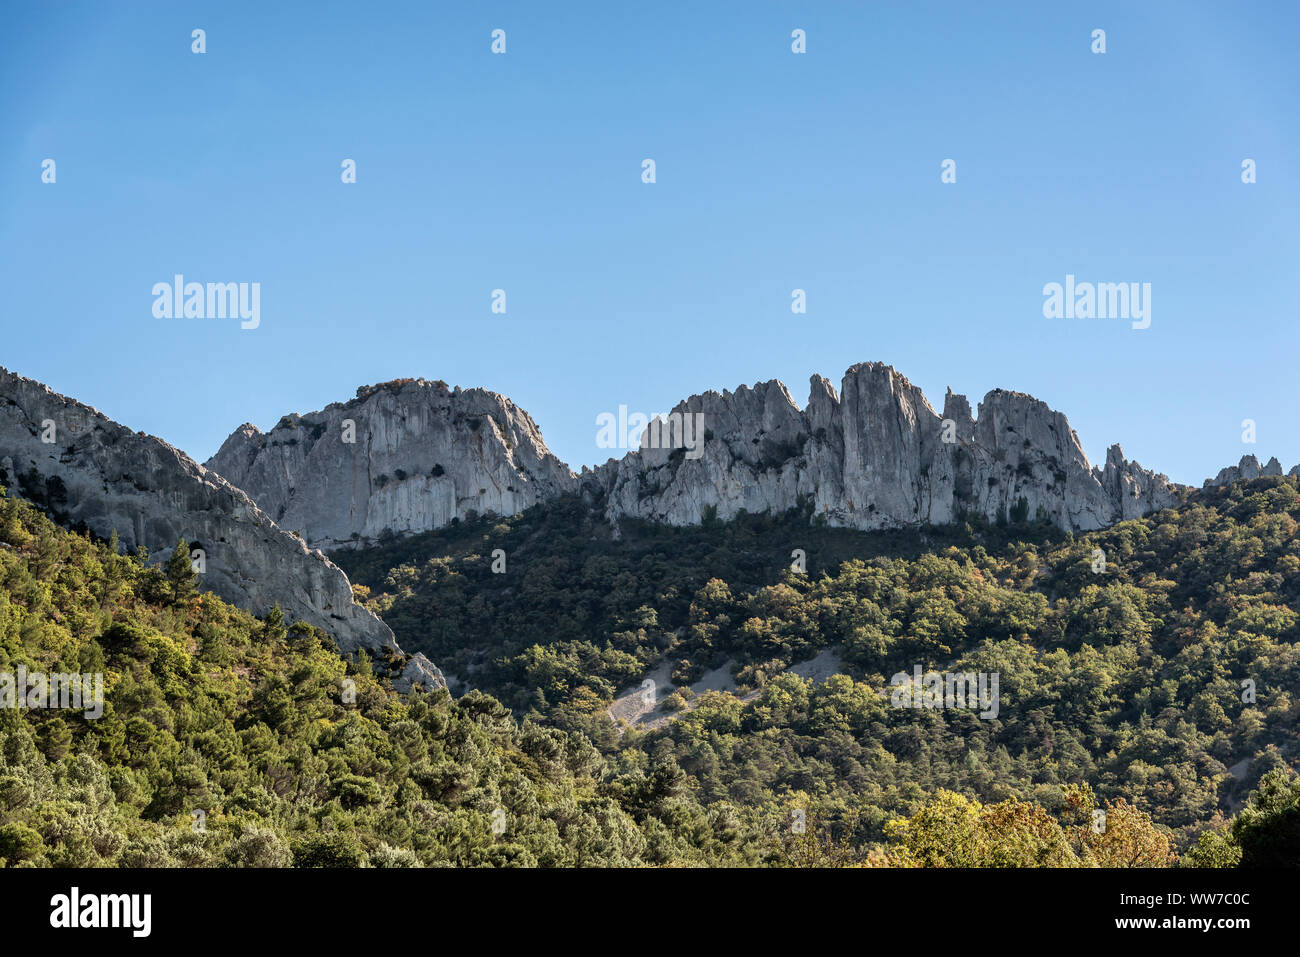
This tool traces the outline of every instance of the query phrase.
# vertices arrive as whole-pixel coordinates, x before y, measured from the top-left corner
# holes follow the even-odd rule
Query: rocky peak
[[[577,486],[576,476],[548,450],[532,417],[506,397],[481,389],[451,389],[442,381],[400,379],[357,389],[356,398],[313,413],[286,415],[266,434],[247,424],[234,432],[206,464],[255,499],[282,526],[300,533],[313,545],[330,548],[373,542],[386,533],[413,533],[437,528],[475,512],[510,515]]]
[[[1284,470],[1277,457],[1271,457],[1265,465],[1261,466],[1257,457],[1252,454],[1242,455],[1238,465],[1222,468],[1213,479],[1206,479],[1202,487],[1208,487],[1228,485],[1240,480],[1249,480],[1265,476],[1281,476]],[[1300,475],[1300,464],[1290,469],[1289,475]]]
[[[812,432],[823,431],[832,426],[835,411],[839,403],[839,397],[834,387],[828,379],[814,374],[810,379],[810,394],[805,417]]]
[[[821,376],[812,376],[807,409],[799,410],[782,384],[774,381],[719,394],[711,392],[685,400],[677,408],[701,412],[707,438],[697,459],[663,449],[639,450],[590,474],[589,481],[603,484],[607,516],[614,522],[624,515],[675,524],[697,524],[707,509],[726,519],[741,511],[784,511],[810,499],[817,514],[833,525],[866,529],[949,522],[964,512],[996,519],[1002,516],[1045,517],[1064,528],[1089,530],[1175,504],[1175,489],[1168,480],[1124,459],[1118,445],[1109,450],[1105,468],[1093,469],[1066,417],[1030,395],[998,389],[987,393],[973,417],[966,397],[948,391],[940,417],[920,390],[890,366],[876,362],[856,364],[845,372],[839,393]]]
[[[949,387],[946,391],[943,416],[945,421],[951,421],[959,443],[971,443],[974,438],[975,419],[966,396],[957,394]]]

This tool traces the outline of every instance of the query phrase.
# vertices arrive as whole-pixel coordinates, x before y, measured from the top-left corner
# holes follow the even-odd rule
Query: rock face
[[[394,688],[401,693],[409,692],[417,685],[429,690],[448,687],[447,681],[442,671],[436,666],[422,653],[417,653],[408,660],[402,673],[394,682]]]
[[[331,548],[371,543],[385,533],[413,533],[438,528],[473,511],[509,515],[577,487],[577,477],[549,451],[531,417],[507,398],[482,389],[449,390],[445,383],[406,379],[359,389],[355,399],[310,414],[285,416],[268,434],[247,423],[231,435],[206,465],[249,494],[280,526],[301,533],[314,547]]]
[[[950,522],[964,511],[989,518],[1042,515],[1063,529],[1090,530],[1176,504],[1176,491],[1166,478],[1125,460],[1119,446],[1110,447],[1104,468],[1091,467],[1065,417],[1029,395],[999,390],[988,393],[973,416],[966,398],[948,391],[942,416],[934,411],[921,391],[888,365],[869,363],[852,366],[844,376],[840,396],[825,378],[813,376],[808,406],[800,411],[781,382],[771,381],[725,393],[707,392],[680,403],[673,413],[695,415],[705,438],[699,449],[643,448],[582,476],[588,491],[604,491],[608,519],[628,516],[678,525],[699,523],[707,508],[723,520],[740,512],[785,511],[807,500],[830,525],[867,529]]]
[[[199,586],[260,616],[278,603],[288,619],[302,619],[334,635],[344,652],[364,647],[399,650],[387,625],[353,601],[348,577],[322,555],[279,527],[244,493],[159,439],[129,430],[91,408],[53,392],[46,386],[0,369],[0,483],[44,504],[65,523],[107,538],[115,532],[127,550],[143,544],[157,560],[169,556],[181,537],[205,552],[206,571],[199,576]]]

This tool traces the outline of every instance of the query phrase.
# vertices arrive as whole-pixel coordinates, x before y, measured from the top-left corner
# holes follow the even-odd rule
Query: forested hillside
[[[515,719],[494,699],[475,693],[452,702],[445,691],[398,696],[383,677],[387,666],[360,656],[346,663],[323,633],[300,623],[287,628],[277,612],[260,621],[209,595],[196,595],[186,548],[160,569],[58,528],[23,502],[0,497],[0,672],[103,673],[103,716],[93,720],[79,710],[0,710],[0,859],[11,866],[207,866],[609,865],[754,861],[765,852],[764,840],[741,841],[747,832],[723,808],[702,808],[667,773],[616,773],[586,740]]]
[[[1294,761],[1294,679],[1295,487],[1285,481],[1256,484],[1099,535],[1113,580],[1096,580],[1087,563],[1094,541],[1053,541],[1033,529],[957,529],[987,546],[869,538],[806,529],[809,575],[788,575],[763,553],[797,525],[797,517],[688,530],[629,530],[623,541],[591,542],[595,528],[538,513],[448,533],[444,557],[394,571],[379,602],[416,648],[414,602],[439,602],[425,632],[429,651],[455,634],[512,708],[483,693],[393,692],[389,678],[402,663],[341,657],[326,634],[274,612],[259,620],[197,590],[184,545],[162,566],[58,527],[25,502],[0,496],[0,673],[102,673],[103,716],[72,709],[0,708],[0,859],[6,866],[887,865],[897,866],[1262,864],[1300,860],[1300,789],[1283,766]],[[730,657],[752,696],[704,695],[662,730],[620,734],[602,710],[620,679],[667,653],[682,674]],[[882,675],[912,659],[1002,670],[1001,716],[891,708]],[[780,672],[780,665],[837,642],[853,672],[818,685]],[[495,576],[466,549],[502,538],[511,550],[507,573]],[[1274,768],[1232,825],[1215,811]],[[1258,704],[1240,705],[1239,675],[1258,681]],[[1232,791],[1227,762],[1249,759],[1246,779]],[[491,630],[512,619],[520,630],[513,638]],[[714,551],[680,549],[715,537]],[[393,549],[425,549],[429,541],[394,543]],[[1146,569],[1176,559],[1165,578]]]
[[[699,800],[787,810],[804,807],[855,849],[888,841],[890,819],[913,814],[944,789],[987,804],[1017,799],[1066,816],[1072,786],[1087,786],[1101,802],[1124,803],[1151,816],[1183,852],[1208,828],[1217,832],[1270,770],[1288,779],[1297,763],[1300,577],[1299,502],[1295,477],[1273,477],[1195,492],[1184,506],[1077,538],[1013,514],[1005,523],[961,525],[923,532],[863,533],[809,526],[806,515],[755,516],[683,529],[623,522],[617,537],[577,499],[498,522],[484,520],[336,557],[409,649],[424,651],[445,669],[533,718],[587,734],[619,767],[641,767],[649,754],[682,768],[698,786]],[[663,729],[620,734],[605,712],[614,695],[666,659],[683,691],[705,671],[730,664],[737,695],[709,693]],[[999,674],[1002,705],[995,720],[983,720],[971,711],[891,708],[889,677],[915,667]],[[824,648],[836,649],[848,673],[818,685],[782,671]],[[806,574],[790,568],[796,548],[805,554]],[[492,572],[495,549],[505,553],[504,572]]]

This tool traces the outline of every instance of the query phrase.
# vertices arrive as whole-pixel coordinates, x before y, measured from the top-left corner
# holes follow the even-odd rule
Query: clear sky
[[[596,415],[610,410],[661,412],[691,393],[780,378],[802,406],[812,372],[838,381],[853,362],[891,362],[941,407],[945,386],[977,400],[996,386],[1032,393],[1067,414],[1095,463],[1110,444],[1176,480],[1196,484],[1246,453],[1300,463],[1296,410],[1297,282],[1300,275],[1300,3],[537,3],[9,3],[0,8],[0,282],[4,297],[0,363],[204,459],[243,421],[262,426],[351,397],[360,384],[416,376],[501,391],[533,414],[553,451],[575,468],[617,454],[596,447]],[[179,272],[192,281],[261,283],[261,326],[244,331],[236,320],[154,318],[152,287]],[[1139,331],[1122,319],[1045,319],[1043,286],[1069,274],[1091,282],[1151,282],[1151,326]],[[791,313],[792,289],[806,290],[807,314]],[[341,183],[342,160],[356,160],[357,183]],[[1258,182],[1242,184],[1243,159],[1256,160]],[[206,30],[206,54],[191,53],[193,29]],[[956,160],[957,183],[941,183],[943,160]],[[1258,444],[1242,443],[1245,418],[1257,422]],[[807,53],[791,52],[794,29],[806,30]],[[506,315],[490,311],[496,288],[506,290]],[[655,159],[657,183],[642,183],[644,158]],[[56,183],[41,182],[44,159],[56,160]],[[1091,52],[1095,28],[1106,30],[1106,53]],[[496,28],[506,31],[506,54],[491,53]]]

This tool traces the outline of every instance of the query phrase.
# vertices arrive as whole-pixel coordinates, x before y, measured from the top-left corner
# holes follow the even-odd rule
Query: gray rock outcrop
[[[56,393],[44,385],[0,369],[0,483],[46,506],[64,523],[108,539],[115,531],[123,547],[145,546],[156,560],[170,555],[180,537],[203,550],[206,569],[199,577],[200,587],[260,616],[278,603],[288,619],[302,619],[332,634],[345,653],[363,647],[399,651],[389,626],[354,601],[347,576],[320,552],[279,527],[243,492],[161,440],[123,427],[94,409]]]
[[[472,512],[509,516],[577,486],[577,477],[546,448],[540,432],[530,416],[507,398],[482,389],[450,390],[444,383],[409,378],[359,389],[355,399],[304,415],[287,415],[268,434],[247,423],[231,435],[205,465],[247,493],[283,527],[301,533],[312,546],[334,548],[375,542],[386,532],[404,534],[436,529]]]
[[[387,532],[403,534],[435,529],[472,513],[508,515],[578,488],[614,523],[625,516],[678,525],[699,523],[706,513],[725,520],[741,512],[780,512],[806,504],[830,525],[866,529],[949,523],[962,516],[1045,518],[1063,529],[1092,530],[1178,504],[1181,487],[1125,458],[1119,445],[1109,447],[1104,463],[1093,467],[1065,417],[1029,395],[999,389],[987,393],[974,412],[966,398],[949,390],[939,414],[916,386],[888,365],[863,362],[846,371],[839,393],[827,379],[813,375],[808,405],[801,410],[778,380],[690,397],[672,411],[699,423],[700,445],[682,448],[643,437],[641,449],[576,476],[549,451],[534,421],[507,398],[481,389],[448,389],[444,383],[407,379],[359,389],[356,398],[311,414],[286,416],[267,434],[248,424],[231,435],[207,465],[252,496],[275,520],[321,548],[373,543]],[[1275,459],[1263,467],[1250,455],[1212,482],[1282,473]]]
[[[1252,480],[1260,477],[1283,476],[1282,466],[1276,457],[1270,458],[1266,464],[1261,466],[1257,457],[1251,453],[1242,457],[1237,466],[1229,466],[1220,470],[1214,478],[1205,480],[1203,487],[1221,486],[1231,484],[1240,480]],[[1290,469],[1289,475],[1300,475],[1300,464]]]
[[[393,682],[395,690],[405,693],[411,691],[415,685],[430,690],[441,688],[446,689],[448,684],[443,672],[422,653],[417,653],[408,660],[402,674]]]
[[[808,406],[800,411],[781,382],[771,381],[725,393],[709,392],[684,400],[672,412],[700,416],[705,441],[690,457],[679,448],[642,448],[583,475],[584,482],[605,491],[607,516],[612,522],[626,516],[679,525],[699,523],[707,508],[723,520],[740,512],[786,511],[810,500],[814,513],[835,526],[871,529],[950,522],[964,512],[995,519],[1001,516],[1044,517],[1065,529],[1092,530],[1177,503],[1176,487],[1165,478],[1124,459],[1119,446],[1110,447],[1104,467],[1092,468],[1065,416],[1028,395],[998,389],[987,394],[974,416],[966,399],[949,391],[940,416],[919,389],[886,364],[866,363],[853,366],[844,375],[840,396],[825,378],[813,376]]]

